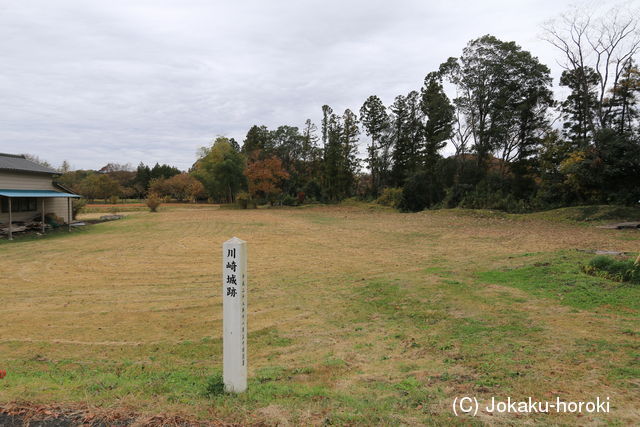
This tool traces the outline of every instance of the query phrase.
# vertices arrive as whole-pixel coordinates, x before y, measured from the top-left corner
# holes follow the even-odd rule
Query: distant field
[[[359,204],[328,207],[245,210],[183,205],[156,213],[132,212],[124,219],[45,238],[0,242],[0,370],[7,370],[7,378],[0,380],[0,406],[24,402],[148,415],[165,414],[227,422],[283,424],[435,424],[464,423],[640,424],[640,288],[584,275],[579,266],[594,256],[585,251],[601,249],[638,253],[640,230],[604,230],[582,225],[580,213],[562,211],[562,222],[552,214],[510,215],[478,211],[448,210],[406,214]],[[249,391],[241,396],[207,395],[209,381],[221,368],[221,243],[236,235],[249,244]],[[612,413],[593,415],[490,415],[481,411],[476,419],[455,417],[450,410],[453,398],[472,395],[487,403],[493,397],[581,400],[610,397]]]
[[[88,204],[83,208],[82,212],[87,213],[99,213],[122,212],[149,211],[144,202],[129,202],[127,203],[118,203],[114,204],[106,203],[94,203]],[[159,210],[162,211],[177,209],[188,209],[207,208],[218,207],[218,204],[200,203],[195,204],[193,203],[162,203]]]

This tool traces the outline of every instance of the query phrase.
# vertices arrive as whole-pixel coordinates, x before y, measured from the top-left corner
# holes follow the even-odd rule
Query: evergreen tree
[[[319,152],[318,141],[319,139],[316,133],[317,131],[317,127],[310,119],[306,119],[304,127],[302,132],[302,136],[301,159],[305,162],[312,162],[317,160]]]
[[[327,116],[328,111],[331,111],[328,106],[323,106],[323,112],[325,115],[323,118],[323,127],[322,131],[325,142],[323,151],[324,157],[323,167],[324,171],[323,185],[326,196],[330,201],[337,201],[340,196],[340,176],[343,165],[341,137],[343,129],[340,117],[333,113]]]
[[[392,133],[394,146],[393,157],[392,175],[395,185],[402,186],[408,177],[416,173],[422,164],[421,159],[421,154],[423,150],[423,139],[424,135],[422,110],[420,106],[420,97],[419,93],[415,91],[411,91],[407,96],[397,96],[394,102],[390,108],[393,113]]]
[[[365,101],[360,110],[360,120],[364,128],[367,135],[371,137],[371,142],[367,148],[368,156],[366,160],[370,169],[372,180],[372,186],[371,191],[374,196],[378,195],[380,189],[383,184],[383,175],[384,161],[382,154],[385,152],[383,146],[385,142],[384,135],[388,130],[390,125],[389,120],[389,116],[383,103],[377,96],[372,95]]]
[[[229,142],[234,150],[238,152],[242,151],[241,150],[241,148],[238,142],[233,138],[229,138]]]
[[[504,159],[511,158],[525,157],[530,150],[531,144],[540,133],[545,112],[552,102],[550,89],[551,81],[549,69],[529,53],[513,42],[503,42],[490,34],[469,42],[460,58],[451,58],[440,67],[440,71],[448,76],[451,82],[456,85],[459,95],[453,102],[465,117],[465,121],[470,127],[478,165],[487,170],[490,156],[499,151]]]
[[[142,162],[141,161],[137,168],[133,186],[138,193],[138,197],[142,198],[145,196],[148,189],[151,178],[151,171],[149,167]]]
[[[286,126],[280,126],[275,130],[270,132],[270,139],[272,146],[271,152],[266,154],[277,157],[281,161],[281,165],[288,175],[288,179],[283,183],[282,188],[286,194],[295,195],[301,188],[302,177],[299,169],[302,157],[303,143],[303,139],[297,127],[284,125]]]
[[[271,150],[272,146],[270,138],[270,133],[266,126],[260,126],[254,125],[248,131],[242,146],[241,152],[246,155],[248,155],[254,151],[259,150],[264,154],[271,154]]]
[[[611,89],[612,95],[612,99],[608,102],[612,103],[612,127],[620,135],[624,135],[633,132],[635,125],[640,114],[638,110],[638,101],[637,96],[640,92],[640,69],[630,60],[617,86]]]
[[[427,75],[422,90],[421,109],[427,120],[424,126],[424,146],[422,155],[424,164],[427,169],[433,169],[439,156],[438,152],[446,146],[446,141],[452,137],[455,109],[445,93],[442,85],[441,74],[433,72]]]
[[[343,115],[343,126],[341,139],[342,157],[342,167],[340,173],[340,193],[342,197],[348,197],[352,195],[355,182],[355,178],[359,168],[359,161],[357,157],[358,153],[358,144],[360,131],[356,114],[349,109],[346,109]]]
[[[307,119],[302,132],[302,144],[301,159],[298,168],[301,175],[300,190],[306,194],[317,199],[321,198],[320,183],[322,179],[321,169],[322,157],[322,151],[318,146],[319,137],[317,135],[317,126]]]
[[[565,137],[573,141],[576,147],[584,147],[593,141],[595,129],[595,118],[597,106],[597,95],[598,75],[593,69],[587,67],[563,72],[560,79],[560,85],[571,89],[571,93],[561,105],[561,109],[564,122],[563,127]]]

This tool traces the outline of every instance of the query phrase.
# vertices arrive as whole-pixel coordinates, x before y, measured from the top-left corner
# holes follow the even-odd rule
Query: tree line
[[[189,171],[182,172],[167,165],[148,167],[141,163],[135,171],[114,167],[93,173],[84,171],[67,172],[62,177],[87,197],[111,195],[145,197],[150,193],[182,200],[207,199],[218,202],[243,202],[295,204],[307,201],[336,202],[349,197],[378,200],[412,212],[432,207],[465,207],[523,211],[579,204],[634,204],[640,200],[640,112],[638,105],[640,70],[635,60],[640,42],[640,34],[636,17],[620,9],[599,17],[579,11],[564,15],[544,26],[547,41],[557,48],[563,72],[558,83],[568,95],[563,99],[555,99],[549,67],[514,42],[486,35],[470,41],[458,56],[449,58],[426,76],[420,88],[397,96],[388,106],[376,95],[369,96],[357,110],[334,111],[329,105],[322,106],[322,119],[318,126],[308,119],[302,127],[283,125],[273,129],[257,124],[249,129],[241,145],[232,138],[220,137],[199,150],[198,158]],[[453,152],[446,156],[442,152],[450,144]],[[358,151],[362,140],[366,150]]]
[[[98,170],[79,170],[71,171],[68,165],[65,161],[59,171],[61,175],[55,180],[60,184],[82,195],[89,200],[115,201],[119,199],[145,199],[150,192],[166,197],[172,197],[179,201],[192,201],[204,196],[204,192],[200,183],[192,177],[175,167],[165,164],[156,164],[150,167],[141,162],[135,170],[128,164],[109,163]]]

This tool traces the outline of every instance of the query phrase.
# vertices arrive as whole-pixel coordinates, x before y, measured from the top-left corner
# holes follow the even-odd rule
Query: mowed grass
[[[579,250],[639,251],[640,231],[605,230],[544,218],[452,210],[406,214],[354,204],[345,206],[249,210],[174,208],[157,213],[133,212],[123,219],[45,238],[0,242],[0,367],[9,373],[0,383],[0,405],[15,402],[51,403],[133,411],[139,414],[173,414],[223,422],[283,424],[440,424],[461,423],[640,424],[640,288],[582,274],[579,267],[593,255]],[[249,391],[241,396],[210,394],[221,369],[221,244],[233,235],[249,241]],[[490,398],[588,400],[611,397],[611,414],[558,415],[490,415],[481,411],[476,418],[456,418],[450,409],[453,398],[472,395],[487,403]]]

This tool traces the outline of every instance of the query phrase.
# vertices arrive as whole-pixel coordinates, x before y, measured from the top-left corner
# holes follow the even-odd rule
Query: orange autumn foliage
[[[264,197],[273,203],[273,198],[282,192],[280,186],[283,180],[289,178],[289,173],[282,167],[282,162],[279,158],[274,156],[262,159],[259,159],[259,153],[255,153],[251,156],[244,173],[247,178],[248,184],[248,190],[252,197]]]

